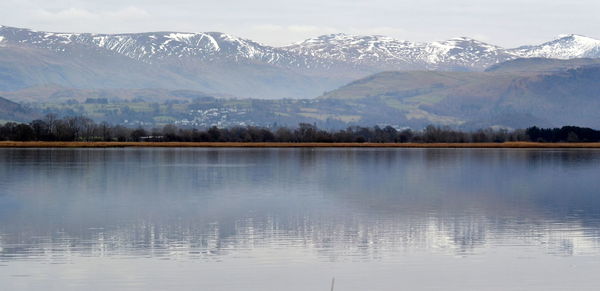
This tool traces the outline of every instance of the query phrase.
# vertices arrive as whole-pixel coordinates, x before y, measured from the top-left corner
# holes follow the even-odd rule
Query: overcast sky
[[[112,33],[156,31],[187,31],[192,32],[221,31],[272,45],[283,45],[324,34],[340,32],[355,34],[379,34],[407,40],[420,41],[442,40],[458,36],[466,36],[508,47],[526,44],[537,44],[554,38],[558,35],[576,33],[600,39],[600,0],[444,0],[308,0],[296,1],[274,0],[213,0],[209,1],[177,0],[164,1],[159,0],[0,0],[0,24],[50,31]]]

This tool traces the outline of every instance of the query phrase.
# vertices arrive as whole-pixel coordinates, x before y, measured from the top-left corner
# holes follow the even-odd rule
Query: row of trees
[[[600,131],[572,126],[553,129],[542,129],[535,127],[523,130],[488,129],[468,132],[456,130],[446,127],[429,126],[420,131],[414,131],[409,129],[399,130],[389,126],[383,127],[365,127],[353,126],[343,130],[333,131],[322,130],[311,124],[300,124],[295,128],[289,128],[283,127],[272,129],[251,126],[245,127],[220,128],[214,127],[204,130],[189,128],[179,128],[173,125],[167,125],[161,128],[131,128],[105,123],[96,123],[91,119],[83,117],[71,117],[60,119],[53,115],[49,115],[41,120],[35,120],[28,124],[24,123],[6,123],[0,127],[0,140],[27,141],[168,141],[191,142],[360,142],[393,143],[420,142],[428,143],[443,142],[451,143],[525,141],[556,142],[595,142],[600,141]]]
[[[565,126],[561,128],[549,128],[547,129],[535,127],[528,128],[526,131],[527,136],[533,141],[548,142],[600,142],[600,131],[588,128],[584,128],[572,126]]]

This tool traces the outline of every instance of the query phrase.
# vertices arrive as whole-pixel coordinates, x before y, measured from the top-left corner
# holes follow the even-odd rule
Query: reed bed
[[[158,142],[56,142],[34,141],[25,142],[7,141],[0,141],[0,148],[108,148],[131,147],[172,147],[227,148],[600,148],[600,143],[547,143],[525,142],[483,143],[310,143],[268,142]]]

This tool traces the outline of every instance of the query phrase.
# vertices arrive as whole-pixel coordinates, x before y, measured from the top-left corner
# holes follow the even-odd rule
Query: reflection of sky
[[[580,150],[311,149],[49,149],[45,150],[1,149],[0,154],[0,290],[327,290],[331,277],[336,276],[336,290],[398,290],[398,285],[410,290],[593,290],[598,285],[593,274],[600,272],[600,200],[597,196],[600,151]]]
[[[93,149],[85,150],[0,150],[0,261],[41,256],[99,256],[110,255],[170,257],[174,255],[209,260],[254,249],[300,249],[314,253],[321,261],[359,260],[384,260],[400,252],[429,252],[445,254],[480,255],[499,247],[535,247],[549,254],[570,255],[600,254],[600,200],[597,196],[600,152],[583,150],[537,150],[349,149],[274,149],[241,150],[237,149]]]

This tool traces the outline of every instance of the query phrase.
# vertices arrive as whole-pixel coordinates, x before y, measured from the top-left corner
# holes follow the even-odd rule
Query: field
[[[545,143],[523,142],[489,143],[284,143],[270,142],[266,143],[202,142],[37,142],[25,142],[3,141],[0,144],[0,148],[107,148],[130,147],[203,147],[207,148],[211,147],[234,148],[600,148],[600,143]]]

